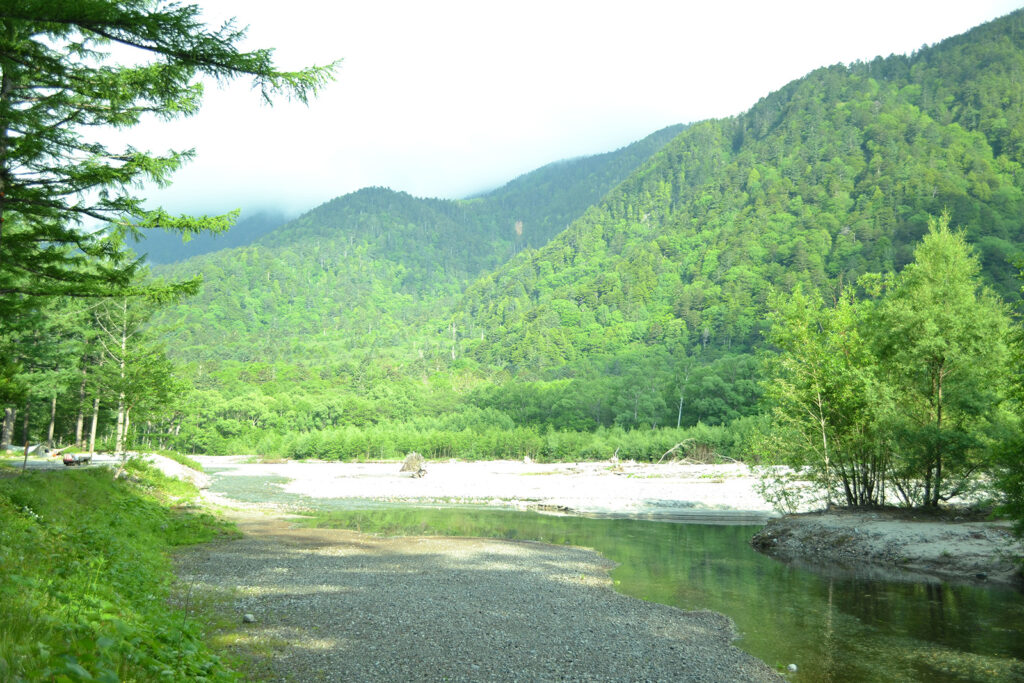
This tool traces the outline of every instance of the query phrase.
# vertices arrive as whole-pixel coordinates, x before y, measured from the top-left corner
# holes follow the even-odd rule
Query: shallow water
[[[213,490],[238,500],[273,501],[304,506],[317,511],[312,524],[386,535],[456,535],[539,541],[592,548],[620,564],[611,574],[617,590],[633,596],[686,609],[710,609],[732,617],[741,635],[736,645],[783,671],[792,662],[799,668],[792,681],[1024,681],[1024,595],[1012,589],[895,582],[846,577],[827,577],[777,562],[754,551],[748,543],[758,526],[687,524],[620,519],[596,519],[470,507],[391,506],[368,502],[309,499],[280,492],[281,479],[231,476],[214,478]]]

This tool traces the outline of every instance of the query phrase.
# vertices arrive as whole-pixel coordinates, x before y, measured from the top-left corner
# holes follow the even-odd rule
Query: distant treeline
[[[371,427],[344,427],[303,433],[271,434],[261,441],[257,449],[260,455],[300,459],[311,458],[331,460],[354,461],[397,459],[414,450],[430,459],[486,460],[491,459],[530,459],[541,462],[576,462],[588,460],[606,460],[615,457],[645,462],[686,458],[710,462],[742,458],[744,437],[754,428],[755,418],[747,418],[728,427],[700,425],[689,428],[626,430],[619,428],[602,428],[592,432],[562,431],[544,431],[527,427],[450,430],[421,425],[379,425]]]

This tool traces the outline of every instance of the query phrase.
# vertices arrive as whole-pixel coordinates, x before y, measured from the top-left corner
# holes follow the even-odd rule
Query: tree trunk
[[[831,473],[829,447],[827,435],[827,421],[825,417],[823,399],[820,390],[817,394],[817,408],[823,448],[823,453],[825,476],[826,500],[826,509],[830,509],[832,505]]]
[[[119,393],[115,438],[115,454],[122,454],[124,450],[124,441],[126,421],[125,419],[126,415],[125,398],[124,392]]]
[[[53,447],[54,439],[55,420],[57,403],[57,396],[54,392],[51,403],[51,411],[48,429],[47,440],[47,447],[51,448]]]
[[[78,449],[83,447],[84,409],[86,393],[87,374],[84,367],[82,373],[83,377],[80,386],[76,422],[75,445]]]
[[[90,433],[89,446],[89,451],[90,455],[95,454],[95,444],[97,428],[100,398],[95,397],[93,403],[93,408]]]
[[[127,324],[127,297],[123,297],[120,342],[119,373],[122,387],[119,394],[115,446],[115,453],[123,454],[125,432],[126,426],[125,421],[126,411],[124,385],[126,374]]]
[[[943,411],[943,388],[942,384],[943,376],[943,370],[940,368],[937,379],[936,420],[936,440],[937,438],[935,457],[935,483],[933,497],[930,503],[933,507],[937,507],[939,503],[941,492],[943,450],[942,437]]]
[[[27,446],[29,439],[29,432],[30,402],[27,398],[26,401],[23,419],[23,427],[22,442]]]
[[[0,434],[0,446],[6,448],[12,444],[14,426],[16,413],[16,409],[12,407],[5,407],[2,430],[2,434]]]

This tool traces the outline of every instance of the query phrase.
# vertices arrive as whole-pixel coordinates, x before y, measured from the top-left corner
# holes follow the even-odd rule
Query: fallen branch
[[[671,448],[662,455],[657,464],[661,464],[665,457],[678,449],[682,446],[687,444],[691,444],[695,441],[692,439],[686,439],[683,441],[678,443]]]

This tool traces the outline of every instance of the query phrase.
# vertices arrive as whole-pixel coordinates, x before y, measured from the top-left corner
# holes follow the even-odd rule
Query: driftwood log
[[[400,472],[411,472],[413,477],[419,478],[427,474],[424,465],[425,461],[422,455],[416,452],[409,452],[404,461]]]

